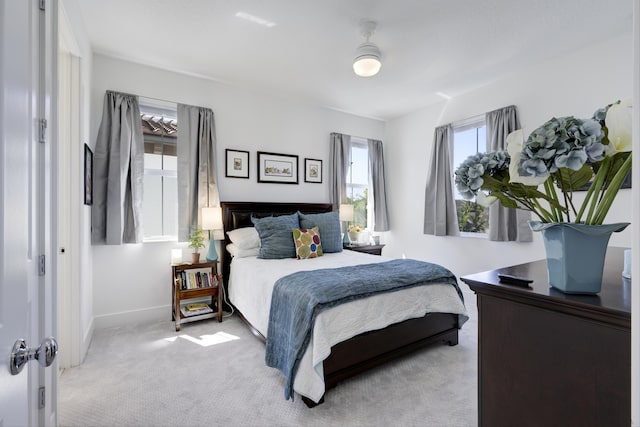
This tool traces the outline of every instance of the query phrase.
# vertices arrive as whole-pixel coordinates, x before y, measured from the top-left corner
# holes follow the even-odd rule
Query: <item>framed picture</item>
[[[225,149],[226,159],[225,177],[245,178],[249,179],[249,151],[243,151],[239,150]]]
[[[630,170],[629,172],[624,180],[622,184],[621,189],[628,189],[632,187],[631,183],[632,181],[632,173]],[[593,182],[591,180],[590,182],[575,190],[573,191],[588,191]]]
[[[92,205],[93,197],[93,153],[87,144],[84,144],[84,205]]]
[[[293,155],[281,154],[265,152],[258,152],[258,182],[265,183],[275,183],[298,184],[298,155]]]
[[[304,181],[312,183],[322,183],[322,160],[316,159],[305,158],[305,177]]]

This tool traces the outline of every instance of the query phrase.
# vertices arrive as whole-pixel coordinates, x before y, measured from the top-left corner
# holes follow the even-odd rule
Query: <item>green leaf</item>
[[[605,183],[604,185],[606,189],[611,183],[611,182],[618,170],[622,168],[626,160],[631,154],[630,152],[618,152],[613,157],[613,162],[611,166],[610,172],[605,178]]]
[[[535,198],[542,198],[547,199],[547,195],[537,190],[537,187],[522,185],[524,184],[515,184],[511,183],[510,189],[514,195],[518,197]]]
[[[518,206],[516,202],[515,201],[504,194],[500,192],[490,194],[498,198],[503,207],[508,208],[518,208]]]
[[[519,183],[513,183],[509,181],[509,175],[498,177],[502,179],[496,179],[497,175],[493,177],[484,175],[483,177],[484,181],[482,189],[489,191],[491,195],[497,197],[501,202],[504,207],[513,208],[518,208],[518,203],[506,194],[510,194],[519,199],[541,199],[545,200],[551,205],[562,211],[567,211],[566,207],[562,206],[558,201],[539,191],[537,186],[529,186]]]
[[[566,168],[560,168],[557,174],[553,174],[557,182],[555,184],[566,191],[571,191],[576,190],[584,186],[592,179],[593,175],[592,169],[585,163],[580,170],[576,171]]]

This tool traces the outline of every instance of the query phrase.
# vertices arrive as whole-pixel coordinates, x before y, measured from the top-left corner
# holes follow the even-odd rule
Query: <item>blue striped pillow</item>
[[[338,211],[315,214],[305,214],[298,212],[300,227],[310,229],[316,226],[319,228],[319,232],[322,238],[322,248],[324,253],[331,253],[340,252],[343,250],[341,230]]]
[[[251,219],[260,238],[260,248],[258,258],[269,259],[296,258],[296,251],[293,237],[292,228],[300,228],[297,212],[294,214],[271,217],[257,218],[252,217]]]

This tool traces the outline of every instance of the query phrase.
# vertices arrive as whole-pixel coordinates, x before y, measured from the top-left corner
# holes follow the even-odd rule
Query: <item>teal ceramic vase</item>
[[[590,225],[571,223],[543,223],[535,221],[529,223],[531,229],[542,233],[546,253],[549,284],[553,287],[567,294],[596,294],[600,292],[606,251],[611,234],[625,229],[630,223],[620,223],[600,225]]]

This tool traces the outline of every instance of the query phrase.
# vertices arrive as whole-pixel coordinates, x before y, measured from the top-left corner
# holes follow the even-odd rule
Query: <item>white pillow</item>
[[[232,257],[240,258],[247,257],[257,257],[259,253],[259,248],[242,249],[232,243],[226,246],[227,251],[231,254]]]
[[[227,233],[232,243],[236,245],[240,249],[245,249],[260,248],[260,239],[257,230],[253,227],[245,227],[232,230]]]

